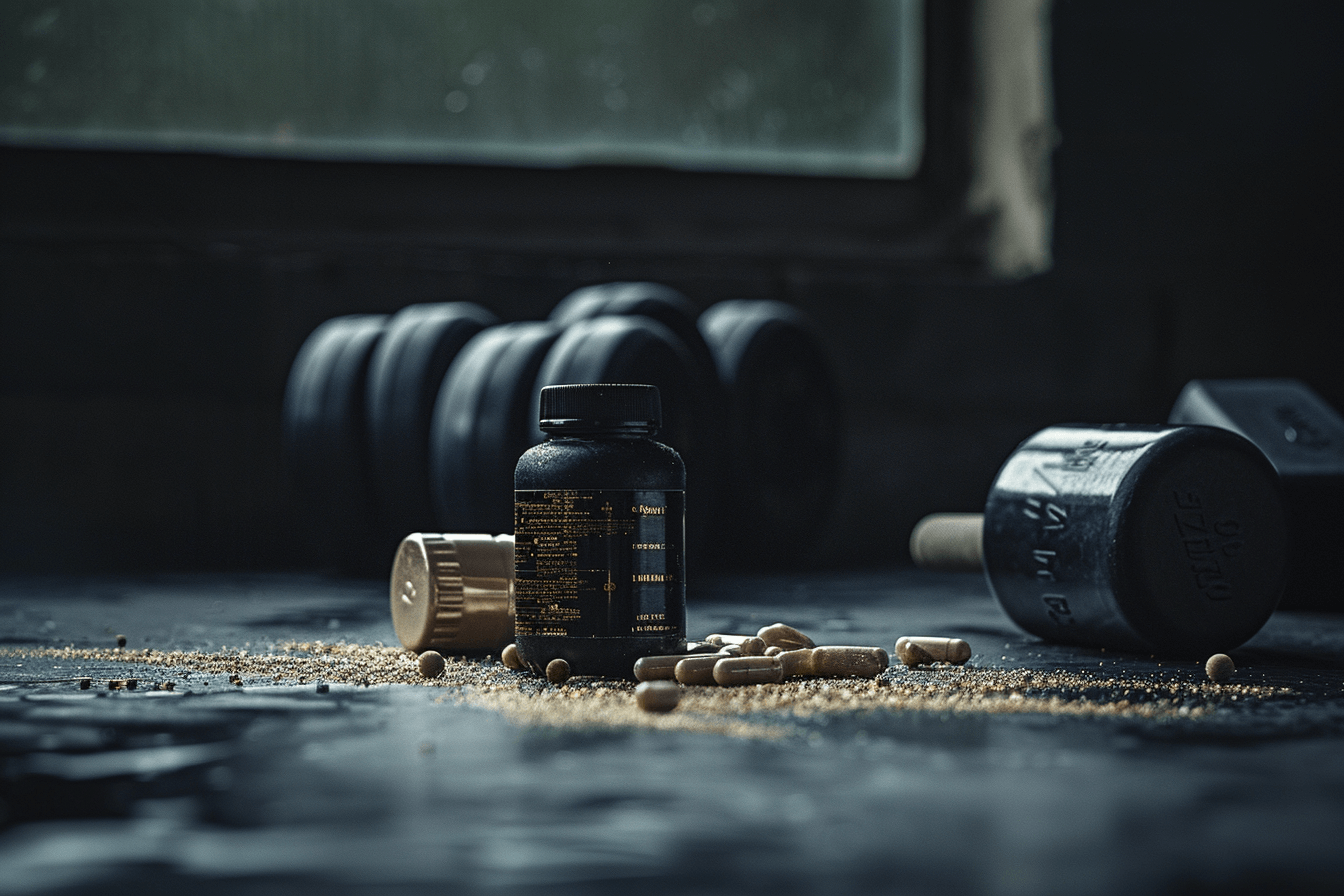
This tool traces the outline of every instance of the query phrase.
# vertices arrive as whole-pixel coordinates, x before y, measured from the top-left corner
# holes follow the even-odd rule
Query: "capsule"
[[[724,654],[708,654],[684,658],[675,665],[674,672],[675,680],[683,684],[692,685],[712,685],[716,683],[714,677],[713,671],[715,664],[725,659]]]
[[[671,680],[675,678],[675,667],[681,660],[686,659],[686,654],[670,655],[647,656],[639,659],[633,664],[633,674],[637,681]]]
[[[524,670],[526,666],[521,657],[516,643],[512,643],[503,648],[500,655],[500,660],[507,668],[517,671]]]
[[[764,656],[767,647],[766,642],[762,639],[758,637],[751,637],[746,639],[740,644],[741,652],[741,656],[747,657]]]
[[[567,681],[571,674],[570,664],[562,658],[557,658],[550,661],[545,668],[545,676],[550,683],[560,685]]]
[[[885,671],[889,666],[889,656],[883,648],[856,646],[822,646],[812,650],[812,674],[819,677],[856,678],[873,678]]]
[[[782,648],[777,645],[771,645],[766,648],[764,652],[764,656],[774,656],[784,652]]]
[[[743,655],[742,645],[740,643],[724,644],[718,651],[717,655],[721,657],[725,656],[734,657],[739,657]]]
[[[782,682],[784,678],[783,665],[778,657],[752,656],[722,659],[713,667],[712,674],[715,681],[722,686],[736,686]]]
[[[800,649],[810,649],[816,646],[815,642],[805,634],[795,628],[782,623],[776,623],[760,629],[757,634],[768,646],[778,646],[784,651]]]
[[[809,676],[813,674],[812,669],[812,649],[805,648],[785,651],[778,654],[783,670],[784,678],[789,679]]]
[[[666,680],[650,680],[639,684],[635,690],[636,704],[642,709],[649,712],[663,713],[670,712],[679,704],[681,689],[675,682]]]
[[[904,665],[911,667],[941,662],[960,665],[970,659],[972,652],[968,643],[961,639],[932,637],[900,637],[895,644],[896,655]]]

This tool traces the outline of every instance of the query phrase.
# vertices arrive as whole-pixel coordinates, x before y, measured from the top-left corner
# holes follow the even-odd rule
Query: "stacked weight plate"
[[[536,423],[540,389],[558,383],[636,382],[659,386],[665,421],[658,438],[681,452],[688,468],[688,545],[693,562],[790,561],[800,556],[824,524],[838,479],[840,418],[837,390],[814,326],[798,310],[774,301],[729,301],[700,314],[686,296],[658,283],[614,283],[582,288],[560,301],[547,321],[500,323],[489,311],[466,302],[411,306],[393,315],[351,315],[324,322],[304,343],[291,369],[284,405],[286,452],[313,528],[321,533],[322,558],[351,571],[380,573],[402,536],[414,531],[511,533],[513,469],[520,454],[544,438]]]

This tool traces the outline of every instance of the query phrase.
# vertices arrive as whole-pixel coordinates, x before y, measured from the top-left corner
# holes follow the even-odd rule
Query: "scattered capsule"
[[[700,641],[687,641],[685,653],[689,654],[704,653],[712,653],[717,651],[723,645],[712,643],[706,640]]]
[[[782,661],[777,657],[767,657],[763,656],[748,656],[721,659],[713,668],[712,673],[715,682],[722,686],[736,686],[782,682],[784,678]]]
[[[889,656],[883,648],[856,646],[824,646],[815,648],[811,652],[812,675],[823,677],[858,678],[873,678],[887,670],[890,664]]]
[[[439,677],[444,671],[446,667],[445,658],[435,650],[427,650],[419,655],[417,664],[419,673],[424,678],[431,679]]]
[[[764,652],[764,656],[774,656],[784,652],[783,648],[777,645],[771,645],[766,648]]]
[[[658,655],[639,658],[634,664],[633,671],[636,680],[643,682],[657,680],[672,680],[675,676],[675,668],[678,662],[686,658],[686,655]]]
[[[710,654],[687,657],[677,663],[674,669],[675,680],[683,684],[692,685],[711,685],[716,683],[714,679],[713,670],[716,664],[726,658],[723,654]]]
[[[642,709],[649,712],[664,713],[674,710],[680,701],[681,688],[674,681],[664,680],[649,680],[643,682],[636,687],[635,694],[637,705]]]
[[[789,679],[812,676],[812,649],[808,648],[782,651],[778,656],[782,665],[784,677]]]
[[[545,675],[548,681],[553,684],[560,685],[566,682],[571,677],[571,671],[570,664],[562,658],[555,658],[548,663],[545,670]]]
[[[508,668],[516,671],[520,671],[526,668],[525,663],[523,662],[516,644],[512,643],[503,648],[500,655],[501,662]]]
[[[805,634],[798,630],[783,623],[776,623],[760,629],[757,634],[767,645],[778,646],[785,651],[816,647],[815,642]]]
[[[1228,655],[1219,653],[1211,656],[1205,664],[1205,672],[1212,681],[1221,682],[1228,680],[1236,670],[1234,662]]]
[[[911,667],[941,662],[960,665],[970,659],[972,652],[968,643],[960,639],[935,637],[900,637],[895,644],[896,655],[904,665]]]
[[[715,633],[706,636],[704,640],[708,643],[715,644],[719,647],[727,645],[739,645],[751,635],[739,635]]]
[[[742,644],[726,644],[721,647],[717,653],[718,656],[739,657],[743,655]]]
[[[745,657],[764,656],[767,646],[765,641],[758,637],[751,637],[744,640],[740,645],[741,651],[741,656]]]

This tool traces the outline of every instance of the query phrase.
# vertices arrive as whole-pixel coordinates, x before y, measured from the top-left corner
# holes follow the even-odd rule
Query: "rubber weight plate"
[[[366,380],[370,362],[388,319],[386,315],[350,315],[329,319],[314,330],[301,347],[290,370],[283,403],[283,433],[285,454],[304,505],[305,532],[322,532],[318,550],[324,559],[346,562],[362,555],[373,531],[374,505],[369,473],[365,417]]]
[[[463,349],[449,371],[434,407],[430,437],[430,476],[439,531],[503,533],[513,532],[513,473],[519,456],[534,444],[535,409],[533,405],[534,384],[545,357],[562,332],[559,327],[544,322],[519,322],[492,327],[476,335]]]
[[[487,310],[469,302],[410,305],[388,320],[383,337],[371,360],[367,384],[367,417],[371,467],[379,513],[392,546],[409,532],[432,530],[434,521],[429,468],[430,423],[434,405],[448,369],[462,348],[476,335],[499,320]]]
[[[776,301],[736,300],[715,304],[700,317],[699,328],[713,351],[721,379],[730,396],[726,432],[731,449],[725,470],[727,499],[722,519],[740,545],[759,557],[811,543],[827,520],[838,484],[843,427],[840,397],[825,351],[810,320],[798,310]]]
[[[655,319],[677,335],[708,376],[712,376],[716,360],[697,326],[697,309],[683,294],[666,285],[648,282],[617,282],[583,287],[566,296],[552,311],[549,320],[563,326],[582,320],[606,315],[641,316]]]
[[[548,353],[537,377],[529,409],[532,445],[544,439],[537,422],[542,387],[570,383],[640,383],[659,387],[664,425],[654,438],[675,448],[682,456],[687,470],[687,524],[688,553],[704,557],[718,484],[717,455],[710,440],[717,436],[714,426],[706,423],[715,409],[704,400],[712,393],[711,384],[682,341],[670,329],[653,319],[637,316],[604,316],[570,323]]]

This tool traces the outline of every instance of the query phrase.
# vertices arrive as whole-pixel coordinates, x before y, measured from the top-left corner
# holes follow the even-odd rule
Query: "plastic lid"
[[[547,432],[572,432],[587,431],[643,433],[653,434],[661,425],[661,403],[657,386],[638,384],[570,384],[544,387],[541,391],[540,408],[540,428]]]
[[[455,654],[497,652],[514,639],[514,541],[511,535],[413,533],[402,541],[395,556],[390,579],[391,614],[397,635],[403,646],[418,652],[430,649]]]

